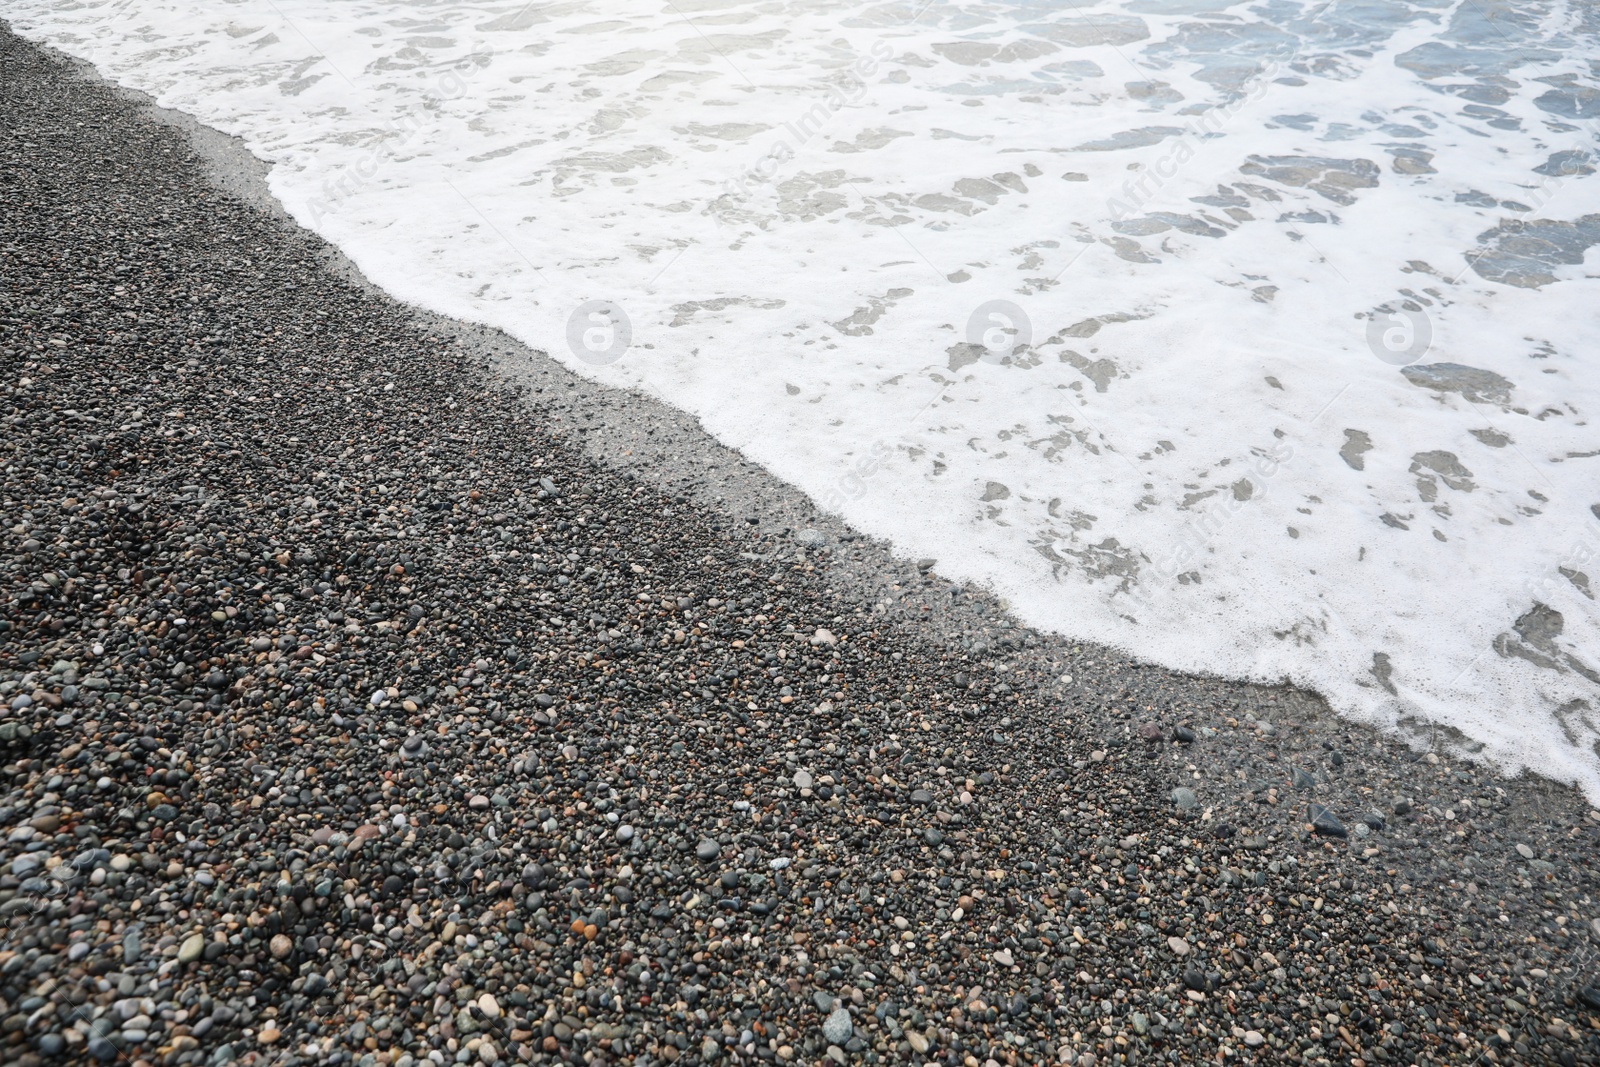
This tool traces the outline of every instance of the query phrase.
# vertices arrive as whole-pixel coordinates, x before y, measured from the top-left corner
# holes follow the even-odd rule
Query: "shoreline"
[[[1481,1056],[1600,1063],[1600,1000],[1583,1000],[1600,935],[1600,887],[1589,870],[1600,819],[1574,791],[1495,774],[1335,718],[1311,694],[1179,675],[1009,625],[988,596],[946,584],[844,528],[661,404],[603,390],[500,334],[399,306],[366,284],[338,252],[288,222],[236,145],[0,30],[17,88],[0,198],[20,199],[0,226],[1,320],[13,422],[6,487],[8,630],[0,638],[8,828],[33,823],[31,842],[7,842],[0,911],[12,920],[6,950],[58,990],[0,989],[9,1007],[72,988],[108,1009],[142,987],[226,1006],[246,984],[278,980],[264,1002],[182,1020],[150,1018],[165,1043],[119,1019],[117,1056],[203,1063],[223,1041],[267,1063],[335,1028],[341,1062],[390,1061],[486,1033],[502,1059],[553,1062],[586,1050],[625,1062],[727,1058],[928,1062],[1211,1059],[1219,1048],[1299,1062],[1471,1062]],[[49,1016],[20,1029],[25,1056],[97,1056],[91,1037],[51,1055]],[[398,1013],[415,1022],[370,1048],[367,1022]],[[1329,808],[1344,836],[1306,832],[1313,804]],[[123,134],[58,124],[42,101]],[[127,951],[127,929],[143,920],[151,955]],[[823,1025],[841,1006],[854,1032],[836,1041]],[[69,330],[38,324],[70,301]],[[536,984],[511,959],[539,960]]]

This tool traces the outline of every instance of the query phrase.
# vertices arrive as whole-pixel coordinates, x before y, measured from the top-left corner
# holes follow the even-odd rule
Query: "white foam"
[[[460,3],[142,0],[109,4],[0,0],[17,28],[91,60],[110,76],[238,137],[272,164],[271,188],[297,218],[342,246],[373,280],[407,301],[501,327],[608,384],[642,387],[695,414],[721,439],[946,575],[993,586],[1031,623],[1184,669],[1313,686],[1346,715],[1415,732],[1453,726],[1507,771],[1527,765],[1600,796],[1600,614],[1600,480],[1595,259],[1582,256],[1600,230],[1593,166],[1595,13],[1576,3],[1280,4],[1265,9],[1210,0],[1054,5],[1038,3]],[[587,301],[611,302],[628,316],[632,344],[615,363],[591,366],[566,348],[570,316]],[[1008,360],[968,344],[970,318],[991,300],[1022,308],[1032,329]],[[1407,329],[1432,334],[1408,376],[1375,354],[1411,344]],[[1005,315],[975,329],[1004,348]]]

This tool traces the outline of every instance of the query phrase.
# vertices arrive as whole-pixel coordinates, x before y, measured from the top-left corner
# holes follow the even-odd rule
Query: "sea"
[[[105,76],[235,137],[270,167],[269,188],[295,219],[342,249],[372,281],[403,301],[504,330],[594,381],[659,397],[832,512],[952,581],[990,588],[1024,624],[1186,671],[1313,688],[1347,718],[1472,755],[1507,775],[1531,770],[1600,794],[1600,256],[1600,4],[1551,0],[911,0],[340,0],[0,0],[0,13],[18,32],[90,62]]]

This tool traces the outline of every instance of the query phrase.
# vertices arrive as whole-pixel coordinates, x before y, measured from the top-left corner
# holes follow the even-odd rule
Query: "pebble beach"
[[[1475,762],[1459,737],[1380,734],[1333,716],[1314,694],[1176,674],[1019,626],[985,592],[941,579],[937,560],[898,560],[648,400],[595,387],[501,336],[393,302],[268,203],[258,177],[197,130],[0,27],[0,389],[0,1011],[5,1063],[255,1064],[940,1064],[1600,1064],[1600,816],[1577,791]]]

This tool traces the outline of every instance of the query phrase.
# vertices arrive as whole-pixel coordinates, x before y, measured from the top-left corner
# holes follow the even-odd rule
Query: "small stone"
[[[260,1044],[266,1045],[270,1045],[276,1042],[281,1035],[278,1029],[269,1025],[258,1032],[257,1039]]]
[[[853,1025],[849,1011],[843,1007],[837,1007],[825,1020],[822,1028],[824,1037],[833,1045],[840,1045],[849,1040],[853,1033]]]
[[[905,1036],[907,1041],[915,1052],[920,1055],[925,1054],[929,1048],[929,1042],[926,1036],[919,1032],[913,1030],[905,1032]]]
[[[1248,1030],[1244,1036],[1244,1041],[1247,1046],[1253,1048],[1259,1047],[1265,1043],[1265,1038],[1260,1032],[1253,1030]]]
[[[285,934],[279,933],[271,938],[269,945],[269,951],[275,959],[282,960],[288,958],[293,951],[294,946],[291,938]]]
[[[200,958],[204,951],[206,940],[203,934],[195,933],[188,937],[180,947],[178,955],[179,962],[186,964],[194,962]]]
[[[1090,761],[1096,763],[1103,762],[1107,756],[1106,750],[1095,750],[1090,753]]]
[[[799,789],[812,789],[814,782],[813,776],[807,771],[802,769],[795,772],[793,776],[793,784]]]
[[[1171,798],[1174,804],[1181,810],[1189,810],[1195,808],[1198,803],[1197,795],[1190,789],[1186,787],[1178,787],[1172,791]]]
[[[1317,784],[1314,776],[1296,765],[1292,770],[1292,784],[1295,789],[1311,789]]]
[[[635,834],[635,828],[628,824],[621,824],[615,832],[616,840],[622,843],[627,843],[631,841]]]
[[[1146,722],[1139,725],[1137,732],[1142,739],[1150,743],[1159,743],[1163,737],[1163,731],[1157,723]]]
[[[716,841],[708,838],[700,841],[696,848],[696,857],[703,862],[710,862],[718,858],[721,852],[721,847]]]
[[[1187,727],[1181,726],[1176,726],[1172,732],[1172,739],[1176,742],[1183,744],[1188,744],[1192,743],[1197,739],[1194,731]]]
[[[932,794],[927,789],[914,789],[910,796],[911,802],[920,806],[924,806],[932,802],[933,798]]]
[[[468,805],[471,810],[478,811],[486,810],[491,806],[491,801],[488,796],[481,794],[473,795],[469,800]]]
[[[1312,803],[1309,807],[1309,819],[1314,833],[1341,838],[1347,837],[1347,831],[1340,821],[1325,807]]]
[[[500,1007],[494,996],[486,992],[477,999],[477,1007],[488,1019],[496,1019],[500,1017],[501,1011]]]
[[[826,646],[830,647],[837,644],[837,639],[833,633],[825,628],[817,628],[811,639],[811,644],[818,646]]]
[[[1535,854],[1532,848],[1524,843],[1518,843],[1515,847],[1516,851],[1522,858],[1530,860],[1534,858]]]
[[[993,958],[996,963],[1003,967],[1010,967],[1015,965],[1014,957],[1008,949],[1000,949],[993,954]]]
[[[827,1013],[831,1013],[835,1005],[835,998],[823,990],[818,990],[813,993],[813,1001],[819,1012]]]
[[[1189,954],[1191,947],[1184,937],[1170,936],[1167,939],[1168,946],[1175,956],[1181,958],[1185,957]]]

